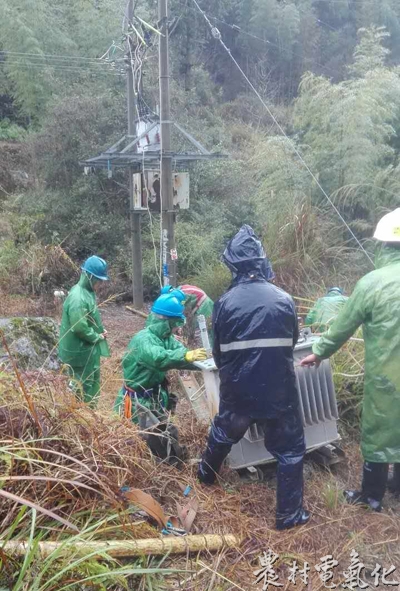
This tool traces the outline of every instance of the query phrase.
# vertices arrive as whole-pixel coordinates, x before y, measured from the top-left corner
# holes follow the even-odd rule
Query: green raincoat
[[[197,304],[197,299],[195,295],[190,293],[184,292],[186,296],[185,304],[185,314],[187,321],[185,333],[189,343],[195,344],[197,346],[202,346],[201,342],[196,340],[195,337],[197,326],[197,320],[198,316],[202,315],[205,317],[207,325],[211,348],[213,344],[213,335],[211,318],[213,313],[214,303],[212,299],[207,296],[198,308],[196,308]]]
[[[335,321],[330,328],[313,347],[313,351],[319,358],[328,358],[334,353],[347,341],[360,325],[362,325],[365,344],[365,370],[362,424],[362,453],[365,460],[378,463],[400,463],[400,250],[387,246],[382,246],[376,257],[376,269],[362,278],[357,284],[353,293]]]
[[[199,307],[194,311],[194,315],[198,316],[199,315],[203,315],[207,318],[212,316],[214,303],[208,296]],[[195,309],[197,302],[196,297],[193,294],[187,295],[187,299],[185,301],[185,309],[191,312]]]
[[[337,291],[332,291],[325,296],[317,300],[317,301],[306,317],[304,324],[315,329],[317,331],[324,331],[328,329],[337,316],[348,299]]]
[[[78,396],[91,406],[96,406],[100,390],[100,356],[109,356],[108,343],[99,336],[104,330],[96,302],[96,297],[89,279],[86,275],[82,274],[78,283],[70,291],[64,303],[60,332],[59,355],[61,361],[69,366],[70,373],[74,381],[74,388]]]
[[[162,413],[165,409],[169,409],[169,400],[167,391],[161,386],[165,380],[167,371],[173,369],[195,369],[194,365],[186,363],[185,356],[188,350],[178,341],[173,337],[172,332],[174,320],[161,319],[154,314],[150,314],[146,323],[146,328],[135,335],[130,342],[122,361],[124,380],[124,384],[131,390],[135,391],[141,404],[152,410]],[[117,412],[121,412],[126,391],[124,386],[119,392],[113,409]],[[135,423],[137,419],[134,411],[131,418]],[[154,389],[154,393],[149,395],[149,391]],[[140,395],[146,391],[146,397]]]

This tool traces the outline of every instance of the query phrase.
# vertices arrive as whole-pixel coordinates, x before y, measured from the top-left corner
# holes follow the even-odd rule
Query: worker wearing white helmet
[[[349,502],[367,505],[375,511],[381,511],[383,498],[387,487],[389,464],[395,464],[391,487],[394,492],[400,493],[400,292],[400,208],[384,216],[377,225],[374,238],[381,243],[377,249],[375,261],[375,270],[363,277],[357,284],[354,291],[335,321],[329,329],[313,347],[313,354],[305,358],[301,364],[305,366],[311,365],[331,356],[351,337],[358,327],[362,325],[365,345],[365,371],[361,445],[364,461],[363,478],[361,490],[345,492],[345,497]]]

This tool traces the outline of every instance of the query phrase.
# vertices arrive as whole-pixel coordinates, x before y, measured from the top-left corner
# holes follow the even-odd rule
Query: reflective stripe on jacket
[[[286,293],[264,279],[260,273],[252,277],[245,275],[238,275],[227,292],[216,302],[213,316],[214,342],[213,355],[220,372],[220,396],[225,408],[259,418],[272,418],[278,416],[297,403],[296,383],[293,362],[293,349],[298,337],[297,315],[292,298]]]

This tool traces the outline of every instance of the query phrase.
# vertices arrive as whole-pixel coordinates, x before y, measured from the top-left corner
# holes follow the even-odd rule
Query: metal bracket
[[[106,154],[115,152],[117,147],[122,143],[124,142],[127,136],[125,134],[123,137],[118,140],[118,141],[105,151]]]
[[[174,121],[174,125],[194,146],[204,155],[210,155],[210,152],[207,150],[185,130],[178,124]]]

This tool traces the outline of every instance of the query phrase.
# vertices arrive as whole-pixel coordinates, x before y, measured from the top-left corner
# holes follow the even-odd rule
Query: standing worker
[[[304,524],[309,520],[309,513],[303,509],[303,462],[305,451],[304,431],[298,408],[298,396],[293,361],[293,350],[298,338],[297,316],[293,300],[289,295],[265,279],[265,253],[261,243],[250,226],[244,225],[228,245],[222,258],[233,274],[233,280],[227,292],[216,302],[213,317],[214,339],[213,355],[220,375],[220,407],[212,425],[206,449],[199,466],[198,479],[205,484],[213,484],[224,460],[231,449],[245,434],[250,425],[257,424],[265,431],[265,446],[278,462],[277,475],[278,479],[277,494],[276,525],[278,529],[285,529]]]
[[[317,332],[322,332],[326,331],[336,318],[340,311],[347,301],[348,297],[344,296],[341,288],[337,287],[333,287],[329,289],[324,297],[318,299],[313,308],[309,312],[306,317],[304,323],[305,326],[313,328]]]
[[[167,371],[173,369],[196,369],[192,362],[206,359],[207,355],[204,349],[189,351],[173,336],[173,332],[177,327],[185,325],[184,304],[172,292],[160,296],[154,303],[145,328],[136,334],[130,342],[122,361],[124,380],[124,384],[119,393],[115,402],[114,410],[135,422],[139,422],[139,413],[136,407],[136,402],[150,411],[160,420],[161,425],[164,429],[168,422],[169,411],[174,411],[176,404],[176,396],[168,392],[166,377]],[[156,455],[167,458],[167,452],[168,442],[166,437],[160,454],[161,437],[156,437],[151,440],[154,446],[148,444]],[[173,436],[177,441],[177,433]]]
[[[73,379],[71,384],[78,397],[94,409],[97,405],[100,391],[100,356],[110,356],[109,349],[106,339],[107,334],[103,326],[96,301],[95,290],[99,282],[109,280],[107,273],[107,263],[101,258],[97,256],[90,256],[83,265],[80,280],[70,291],[64,303],[60,331],[59,356],[62,362],[69,366],[70,375]]]
[[[375,258],[375,270],[364,276],[357,284],[353,293],[337,318],[329,329],[313,347],[313,353],[301,361],[301,365],[305,366],[317,364],[334,354],[354,333],[362,324],[365,347],[365,368],[361,444],[364,466],[361,490],[344,492],[345,496],[349,502],[367,505],[375,511],[381,511],[383,498],[387,487],[389,463],[395,463],[394,478],[390,487],[400,493],[400,475],[399,471],[400,457],[400,266],[400,208],[384,216],[378,223],[374,237],[379,242]]]

